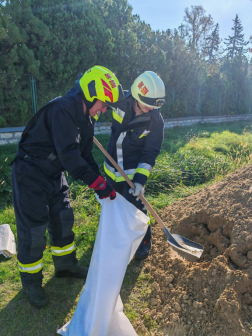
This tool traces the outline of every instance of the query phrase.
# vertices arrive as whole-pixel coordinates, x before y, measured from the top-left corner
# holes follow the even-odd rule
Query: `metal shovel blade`
[[[177,234],[171,234],[169,230],[165,227],[166,228],[163,228],[164,233],[168,236],[168,243],[179,252],[183,252],[182,256],[189,260],[189,261],[196,260],[200,258],[203,252],[203,246],[184,237]],[[187,255],[189,255],[193,257],[194,258],[187,258]]]

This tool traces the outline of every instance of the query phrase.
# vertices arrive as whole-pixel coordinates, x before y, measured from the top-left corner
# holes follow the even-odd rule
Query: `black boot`
[[[138,260],[143,260],[147,258],[149,254],[151,247],[151,236],[152,238],[151,226],[149,225],[146,233],[135,254],[135,259]]]
[[[55,271],[55,277],[59,278],[66,277],[84,278],[86,278],[88,271],[88,267],[84,267],[77,264],[70,267],[69,267],[65,270],[59,270]]]
[[[39,309],[47,305],[49,301],[49,300],[45,291],[42,286],[36,284],[36,285],[29,284],[24,285],[23,283],[23,289],[25,293],[26,294],[27,294],[30,304]]]

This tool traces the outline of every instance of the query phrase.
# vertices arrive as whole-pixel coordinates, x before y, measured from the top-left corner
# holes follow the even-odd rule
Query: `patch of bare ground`
[[[165,224],[173,233],[177,233],[203,245],[204,253],[198,261],[193,263],[187,261],[176,254],[168,244],[161,229],[156,225],[153,229],[154,233],[152,252],[145,266],[145,272],[149,272],[153,282],[149,302],[149,313],[159,324],[158,335],[181,336],[239,336],[252,335],[252,165],[248,165],[228,176],[223,180],[206,188],[183,200],[175,203],[163,209],[159,214]]]

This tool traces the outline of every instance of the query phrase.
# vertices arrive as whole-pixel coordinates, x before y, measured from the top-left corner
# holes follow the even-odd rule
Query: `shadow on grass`
[[[50,301],[47,306],[39,310],[30,305],[26,296],[23,292],[19,283],[19,291],[0,312],[0,323],[1,327],[0,332],[0,336],[57,336],[56,330],[72,318],[74,312],[78,302],[79,296],[85,283],[85,279],[65,278],[55,278],[51,273],[51,278],[45,283],[44,288],[48,295]],[[128,267],[123,284],[121,294],[123,302],[126,303],[129,299],[132,290],[135,286],[140,273],[144,265],[144,261],[140,262],[132,260]],[[91,256],[91,251],[87,251],[81,258],[79,261],[81,265],[86,265]]]
[[[48,305],[39,310],[30,305],[26,296],[21,289],[21,284],[19,283],[19,291],[0,312],[0,336],[57,336],[56,330],[70,320],[75,310],[79,296],[85,283],[85,279],[65,278],[55,278],[51,273],[51,278],[45,283],[44,288],[48,296],[50,301]],[[88,251],[80,258],[80,265],[87,265],[87,260],[90,260],[90,251]]]
[[[123,302],[125,304],[129,301],[133,288],[135,288],[139,277],[142,271],[142,269],[145,265],[146,260],[140,261],[138,261],[134,259],[132,259],[132,260],[128,266],[124,279],[121,290],[120,294]]]
[[[1,253],[0,258],[0,264],[4,262],[8,261],[8,258],[7,258],[3,255]]]

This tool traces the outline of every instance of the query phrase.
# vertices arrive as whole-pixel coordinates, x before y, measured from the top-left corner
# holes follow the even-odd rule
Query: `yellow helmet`
[[[117,107],[118,102],[124,99],[124,95],[122,87],[119,82],[116,76],[108,69],[104,67],[96,65],[86,71],[79,81],[80,86],[83,92],[85,97],[88,101],[93,102],[95,98],[104,102],[113,107]]]

